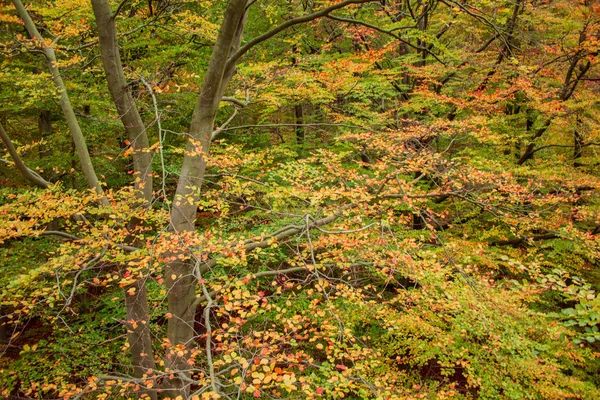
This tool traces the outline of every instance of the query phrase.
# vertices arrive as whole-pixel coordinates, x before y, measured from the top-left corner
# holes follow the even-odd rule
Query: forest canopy
[[[0,0],[0,397],[10,399],[418,399],[600,399],[600,67],[600,3],[594,0]]]

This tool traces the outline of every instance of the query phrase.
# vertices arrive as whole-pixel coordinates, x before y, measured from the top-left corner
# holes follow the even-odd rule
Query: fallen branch
[[[506,240],[502,240],[491,242],[489,246],[513,246],[517,247],[526,244],[531,241],[535,242],[536,241],[555,239],[560,238],[557,234],[551,233],[538,235],[530,236],[524,236]]]

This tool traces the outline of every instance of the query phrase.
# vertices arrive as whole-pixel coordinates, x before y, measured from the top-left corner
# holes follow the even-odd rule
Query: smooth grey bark
[[[217,109],[229,80],[233,74],[235,68],[234,64],[226,65],[232,51],[240,45],[234,42],[241,40],[241,35],[245,21],[246,4],[248,0],[231,0],[225,12],[224,17],[205,76],[200,95],[193,113],[186,150],[174,199],[174,203],[171,214],[171,223],[174,230],[179,231],[190,231],[194,229],[197,207],[196,203],[199,199],[199,190],[202,185],[206,165],[205,158],[209,151],[211,138],[214,126],[214,121]]]
[[[72,136],[84,176],[89,187],[93,189],[99,194],[104,194],[94,169],[85,140],[72,106],[64,83],[60,74],[56,57],[53,48],[45,42],[24,6],[20,0],[12,0],[31,38],[37,41],[46,58],[49,71],[52,76],[53,81],[60,95],[59,102]],[[105,198],[102,202],[109,203]]]
[[[171,229],[177,232],[194,231],[197,206],[206,166],[206,156],[209,151],[216,113],[220,102],[229,81],[235,71],[235,64],[228,64],[227,59],[239,48],[245,24],[248,0],[231,0],[226,9],[204,80],[199,98],[195,107],[189,132],[189,137],[171,212]],[[172,347],[166,351],[166,368],[176,372],[174,378],[165,382],[164,396],[174,398],[181,395],[183,399],[189,398],[189,376],[188,351],[194,347],[195,295],[197,280],[194,274],[194,264],[186,261],[175,261],[167,266],[166,281],[168,297],[168,311],[174,316],[168,320],[167,338]],[[183,355],[177,351],[184,348]]]
[[[124,75],[117,39],[117,32],[113,15],[108,0],[91,0],[98,31],[101,57],[108,84],[109,90],[127,134],[128,138],[133,149],[133,163],[135,182],[135,189],[139,198],[144,199],[146,203],[150,203],[152,199],[152,153],[145,151],[149,146],[149,142],[145,126],[140,116],[136,105]]]
[[[152,338],[149,321],[149,314],[147,296],[147,291],[144,279],[138,279],[132,284],[125,287],[126,320],[125,325],[127,329],[127,336],[131,354],[134,371],[134,376],[139,379],[146,376],[151,378],[155,368],[154,355],[152,345]],[[153,400],[157,399],[157,395],[155,390],[140,390],[140,394],[146,394],[149,398]],[[128,292],[132,289],[136,290],[133,295]]]
[[[92,0],[92,5],[98,31],[101,57],[110,93],[124,127],[133,150],[134,187],[137,198],[143,201],[143,207],[151,203],[153,195],[152,172],[152,154],[148,152],[149,142],[145,127],[125,78],[121,61],[114,18],[108,0]],[[134,376],[139,379],[144,376],[150,376],[155,369],[154,355],[152,345],[152,338],[149,325],[149,311],[146,286],[143,279],[139,279],[132,284],[125,287],[126,321],[127,333],[134,370]],[[155,390],[141,390],[140,393],[146,394],[152,399],[157,399],[157,394]],[[132,229],[140,221],[131,221]],[[133,289],[134,295],[128,292]]]
[[[20,157],[8,135],[5,130],[2,124],[0,122],[0,137],[2,141],[5,145],[15,164],[20,173],[28,180],[34,184],[42,188],[47,188],[53,185],[47,181],[34,171],[27,167]]]
[[[197,203],[199,199],[206,167],[205,157],[209,152],[216,112],[229,82],[235,71],[235,64],[247,51],[290,27],[317,19],[351,4],[371,3],[379,0],[346,0],[322,10],[289,20],[258,36],[240,47],[247,14],[247,8],[253,0],[229,0],[204,79],[200,95],[192,116],[189,137],[171,212],[171,230],[178,232],[186,232],[195,230]],[[166,368],[173,373],[173,379],[165,379],[162,396],[173,398],[180,396],[185,400],[189,397],[190,380],[188,359],[189,350],[193,349],[196,336],[194,329],[196,306],[196,293],[197,279],[192,261],[179,261],[176,254],[175,261],[168,265],[165,273],[168,301],[168,311],[172,316],[168,321],[167,337],[171,346],[166,352]]]

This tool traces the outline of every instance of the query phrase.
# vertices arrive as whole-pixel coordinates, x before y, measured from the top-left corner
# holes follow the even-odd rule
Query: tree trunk
[[[75,144],[72,140],[71,143],[71,170],[72,172],[70,173],[71,179],[71,188],[75,190],[77,190],[77,178],[75,174],[76,169],[77,165],[76,160],[76,151]]]
[[[295,130],[297,143],[300,145],[304,144],[305,138],[304,117],[303,108],[301,104],[298,104],[294,107],[296,123]]]
[[[147,291],[144,280],[138,279],[135,283],[124,288],[125,294],[126,316],[126,324],[128,341],[130,348],[135,377],[139,379],[145,376],[151,377],[152,373],[155,369],[155,364],[153,355],[152,340],[149,324],[149,313],[147,299]],[[152,399],[157,399],[156,390],[141,390],[140,393],[146,393]],[[132,289],[136,289],[132,296],[128,291]]]
[[[578,115],[576,125],[574,132],[574,143],[573,166],[575,167],[579,167],[583,165],[579,162],[582,156],[583,148],[583,139],[581,135],[582,125],[582,119]]]
[[[44,143],[47,138],[52,134],[52,125],[51,114],[49,110],[41,110],[39,115],[38,124],[39,131],[42,142],[39,149],[39,154],[40,158],[44,158],[52,155],[52,148],[48,146]]]
[[[0,344],[8,344],[9,340],[8,331],[7,321],[8,321],[7,317],[4,314],[4,307],[0,306]]]
[[[46,58],[49,71],[52,76],[53,81],[60,95],[59,102],[71,133],[78,157],[86,180],[89,187],[93,189],[99,194],[103,193],[93,166],[84,137],[76,117],[65,86],[58,68],[58,63],[53,49],[44,40],[38,31],[34,23],[20,0],[12,0],[30,36],[37,41],[43,52]],[[104,198],[103,202],[108,205],[108,201]]]
[[[149,142],[144,124],[140,116],[136,105],[126,81],[123,71],[117,39],[117,32],[111,9],[108,0],[91,0],[98,30],[101,56],[109,90],[127,134],[130,144],[133,149],[134,179],[135,189],[139,199],[144,199],[147,204],[152,200],[152,153],[143,151],[149,147]]]
[[[151,203],[153,195],[152,174],[152,153],[143,151],[150,147],[145,127],[125,78],[121,61],[117,39],[117,33],[113,15],[108,0],[91,0],[99,36],[100,51],[104,69],[107,79],[108,87],[133,150],[134,187],[137,198],[143,201],[142,206],[147,206]],[[149,371],[155,370],[155,365],[149,321],[147,291],[144,279],[139,279],[132,284],[124,288],[127,319],[126,323],[133,367],[135,378],[152,375]],[[156,399],[158,394],[153,390],[140,392],[147,394],[151,399]],[[139,221],[131,221],[130,224],[133,229]],[[129,294],[129,290],[134,290],[134,295]]]
[[[532,158],[535,153],[535,145],[534,141],[539,138],[547,131],[550,126],[552,119],[548,118],[544,123],[534,134],[531,141],[527,146],[524,152],[517,162],[518,165],[522,165],[528,160]],[[528,121],[528,127],[529,125],[529,119]]]
[[[171,213],[171,229],[176,232],[194,231],[197,205],[206,167],[205,156],[209,153],[210,143],[217,109],[228,83],[234,72],[235,63],[228,63],[229,58],[239,47],[245,23],[247,0],[231,0],[226,8],[221,26],[205,76],[201,92],[192,117],[188,141]],[[180,396],[184,399],[189,398],[189,366],[188,362],[189,352],[193,347],[196,335],[194,329],[194,318],[195,314],[194,303],[197,280],[194,269],[194,263],[180,260],[168,264],[166,275],[168,310],[172,315],[168,322],[168,330],[167,335],[171,348],[166,350],[166,368],[174,372],[174,378],[166,381],[164,395],[173,398]]]

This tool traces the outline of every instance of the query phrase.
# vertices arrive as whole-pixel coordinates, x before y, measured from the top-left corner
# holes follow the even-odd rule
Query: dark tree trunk
[[[296,127],[295,125],[296,140],[299,145],[304,144],[305,139],[304,116],[303,106],[300,104],[294,106],[295,116],[295,121]]]
[[[575,167],[579,167],[583,165],[578,161],[582,158],[583,147],[584,143],[581,135],[582,123],[581,117],[577,118],[576,126],[574,132],[574,143],[573,166]]]
[[[39,153],[40,159],[47,157],[52,155],[52,148],[46,143],[47,139],[52,133],[52,125],[51,114],[49,110],[41,110],[39,116],[38,122],[38,126],[40,137],[42,143],[39,148]]]

